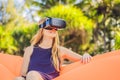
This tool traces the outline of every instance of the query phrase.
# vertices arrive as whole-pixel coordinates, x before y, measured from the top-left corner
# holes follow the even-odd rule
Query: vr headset
[[[47,20],[42,23],[44,24],[40,24],[39,27],[39,28],[52,29],[53,29],[53,28],[58,30],[62,29],[66,27],[66,23],[63,19],[57,18],[52,18],[50,17],[46,19]]]

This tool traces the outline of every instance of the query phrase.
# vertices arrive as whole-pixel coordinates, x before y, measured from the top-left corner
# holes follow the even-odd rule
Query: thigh
[[[17,77],[13,80],[25,80],[25,78],[21,77]]]
[[[30,71],[27,73],[26,80],[44,80],[41,74],[38,73],[40,72],[34,71]]]

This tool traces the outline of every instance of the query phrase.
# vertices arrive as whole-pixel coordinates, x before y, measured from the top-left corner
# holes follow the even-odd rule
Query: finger
[[[90,61],[90,57],[87,57],[86,59],[86,63],[88,63]]]
[[[84,56],[82,59],[82,63],[84,63]]]
[[[81,63],[85,64],[84,63],[84,61],[85,57],[83,55]]]
[[[87,60],[86,56],[84,59],[84,64],[86,64]]]
[[[90,55],[89,57],[88,55],[85,59],[85,63],[89,63],[91,59]]]
[[[81,59],[81,63],[83,63],[83,56]]]
[[[92,60],[92,56],[90,56],[89,59],[89,61]]]
[[[94,58],[92,56],[88,57],[90,58],[89,62],[90,61]]]
[[[83,57],[83,63],[86,64],[87,60],[87,58],[85,57]]]
[[[90,62],[89,61],[89,57],[86,58],[86,63]]]
[[[88,56],[87,59],[87,63],[89,63],[91,59],[91,56]]]

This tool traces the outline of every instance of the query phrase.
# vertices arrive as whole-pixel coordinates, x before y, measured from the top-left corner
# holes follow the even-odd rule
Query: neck
[[[40,47],[45,48],[51,48],[52,46],[53,38],[45,37],[43,37],[43,41],[39,44]]]

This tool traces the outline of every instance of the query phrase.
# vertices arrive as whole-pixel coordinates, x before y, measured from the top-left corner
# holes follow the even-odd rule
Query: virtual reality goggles
[[[39,27],[39,28],[43,28],[51,30],[49,29],[55,29],[59,30],[65,28],[66,27],[66,23],[63,19],[57,18],[47,18],[45,22],[42,23],[44,24],[40,24]]]

